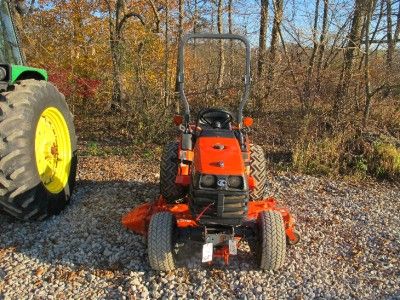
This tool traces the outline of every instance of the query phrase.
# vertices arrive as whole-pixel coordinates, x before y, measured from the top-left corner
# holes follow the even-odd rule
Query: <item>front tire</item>
[[[173,251],[174,245],[174,237],[176,226],[176,221],[174,216],[169,212],[160,212],[153,215],[150,222],[148,233],[148,253],[150,265],[154,270],[163,271],[170,271],[176,269]]]
[[[72,116],[65,101],[64,96],[50,82],[33,80],[24,80],[14,85],[14,90],[1,93],[0,104],[0,207],[11,215],[19,219],[30,220],[44,219],[48,216],[59,213],[68,203],[74,186],[77,166],[76,148],[76,139]]]
[[[286,236],[283,218],[279,212],[270,210],[268,211],[264,211],[260,213],[258,221],[259,243],[259,264],[261,269],[268,270],[276,270],[282,267],[284,263],[286,251]]]

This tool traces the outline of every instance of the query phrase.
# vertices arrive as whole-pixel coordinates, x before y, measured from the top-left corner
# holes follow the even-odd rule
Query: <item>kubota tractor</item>
[[[176,266],[174,257],[177,243],[188,239],[203,243],[202,262],[210,262],[216,257],[223,258],[227,264],[230,256],[237,253],[238,244],[244,239],[256,241],[259,267],[263,269],[275,270],[283,266],[287,242],[293,244],[299,240],[299,236],[294,229],[294,219],[286,209],[277,207],[275,199],[271,198],[263,199],[266,177],[266,161],[261,147],[251,143],[246,129],[252,125],[252,119],[242,117],[243,108],[249,96],[250,82],[250,47],[247,39],[237,35],[194,34],[184,36],[179,48],[179,77],[180,97],[185,109],[184,116],[176,116],[174,120],[181,132],[177,142],[172,142],[165,147],[161,160],[160,181],[160,197],[153,202],[140,205],[124,216],[121,222],[128,228],[147,237],[149,262],[153,269],[165,271],[173,270]],[[245,43],[246,58],[243,96],[236,114],[217,108],[207,108],[200,111],[195,119],[191,119],[189,105],[184,90],[184,45],[191,39],[234,39]]]
[[[75,181],[77,163],[76,154],[76,140],[73,119],[63,96],[56,87],[47,81],[48,77],[45,70],[25,66],[13,20],[11,9],[17,9],[19,13],[27,9],[22,1],[14,1],[0,0],[0,209],[18,218],[26,220],[34,220],[41,219],[61,211],[69,201]]]

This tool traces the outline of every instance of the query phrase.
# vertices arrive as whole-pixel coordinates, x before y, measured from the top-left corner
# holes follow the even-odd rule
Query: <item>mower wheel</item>
[[[294,233],[295,237],[295,240],[290,240],[287,236],[287,244],[291,246],[296,245],[300,242],[301,238],[299,233],[295,231]]]
[[[175,269],[175,264],[173,252],[174,244],[174,235],[176,227],[176,220],[173,214],[169,212],[160,212],[153,215],[150,222],[149,226],[148,235],[148,253],[150,265],[153,269],[161,271],[170,271]]]
[[[16,218],[27,220],[40,220],[54,214],[58,214],[68,203],[74,186],[77,166],[76,145],[76,139],[72,116],[63,95],[49,82],[29,79],[21,81],[13,86],[12,90],[1,93],[0,100],[0,208]]]
[[[165,146],[162,154],[160,168],[160,191],[162,196],[166,199],[168,203],[173,203],[184,196],[184,190],[183,186],[177,185],[175,182],[178,171],[178,142],[171,142]]]
[[[266,171],[266,161],[265,157],[264,152],[261,146],[253,144],[250,144],[250,174],[253,178],[255,182],[255,186],[250,192],[250,201],[257,201],[262,200],[264,194],[267,176]]]
[[[259,228],[259,260],[260,268],[266,270],[276,270],[283,266],[285,258],[286,248],[286,237],[283,218],[280,213],[275,211],[270,210],[262,212],[259,216],[258,224]]]

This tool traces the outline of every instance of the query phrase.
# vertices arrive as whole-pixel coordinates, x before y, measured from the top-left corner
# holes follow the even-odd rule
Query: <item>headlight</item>
[[[201,178],[201,185],[204,187],[211,187],[215,186],[216,182],[216,177],[213,175],[203,175]]]
[[[240,176],[229,176],[228,179],[228,186],[232,188],[236,188],[237,189],[242,188],[243,184],[243,178]]]

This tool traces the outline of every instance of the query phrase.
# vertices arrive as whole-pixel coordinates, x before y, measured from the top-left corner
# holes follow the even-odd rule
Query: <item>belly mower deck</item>
[[[147,236],[150,222],[153,215],[160,212],[169,212],[173,214],[176,220],[176,225],[178,229],[185,232],[185,237],[192,235],[199,235],[199,229],[206,229],[203,225],[199,224],[201,214],[194,218],[189,209],[189,205],[186,203],[168,204],[161,195],[155,201],[141,204],[133,209],[122,217],[122,222],[123,226],[140,235]],[[299,236],[295,229],[295,221],[293,217],[286,208],[278,207],[275,198],[270,197],[260,201],[252,201],[248,203],[248,208],[247,217],[243,220],[243,224],[235,228],[234,238],[237,243],[244,237],[245,232],[257,227],[259,216],[262,212],[269,211],[273,211],[277,212],[281,215],[284,222],[286,238],[289,244],[296,244],[299,240]],[[227,265],[230,255],[234,254],[229,243],[222,243],[222,246],[215,247],[216,243],[214,240],[214,249],[212,252],[212,258],[223,258]],[[218,239],[223,239],[224,234],[218,234]]]

